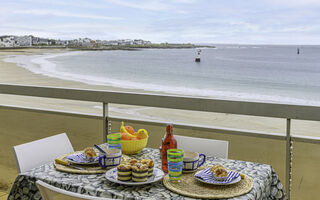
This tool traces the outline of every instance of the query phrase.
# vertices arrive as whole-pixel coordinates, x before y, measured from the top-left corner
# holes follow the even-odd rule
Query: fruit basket
[[[149,137],[148,134],[147,130],[143,129],[140,129],[136,132],[135,132],[133,127],[131,126],[124,126],[124,122],[121,122],[120,132],[121,136],[121,150],[123,154],[136,154],[141,152],[143,148],[145,148],[147,144],[148,138]]]
[[[145,148],[147,144],[148,138],[147,136],[146,138],[138,140],[122,140],[121,143],[121,150],[123,154],[136,154],[141,152],[143,148]]]

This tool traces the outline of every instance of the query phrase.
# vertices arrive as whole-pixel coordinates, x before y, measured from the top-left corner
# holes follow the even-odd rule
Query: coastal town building
[[[141,39],[135,39],[134,41],[133,39],[133,44],[138,45],[142,45],[151,44],[151,42],[149,41],[145,41]]]
[[[110,40],[110,41],[105,40],[101,42],[103,43],[101,44],[106,45],[119,45],[119,41],[114,40]]]
[[[69,43],[69,41],[67,40],[55,40],[55,45],[64,46],[68,45]]]
[[[71,40],[68,42],[68,46],[73,46],[86,47],[90,47],[95,46],[96,42],[93,40],[89,38],[80,38],[78,39]]]
[[[111,46],[119,46],[142,45],[147,45],[151,44],[151,42],[140,39],[136,39],[132,40],[131,39],[109,40],[95,40],[88,38],[81,38],[70,40],[62,40],[58,39],[58,40],[37,37],[30,35],[23,36],[3,35],[5,36],[0,36],[0,48],[26,47],[39,46],[50,46],[55,45],[53,46],[75,47],[88,47]]]
[[[33,36],[29,35],[30,36],[14,36],[15,44],[20,47],[31,47],[32,45],[32,40]]]
[[[52,42],[48,39],[36,37],[32,37],[32,45],[51,45]]]
[[[15,43],[14,36],[0,36],[0,47],[14,47],[15,45]]]

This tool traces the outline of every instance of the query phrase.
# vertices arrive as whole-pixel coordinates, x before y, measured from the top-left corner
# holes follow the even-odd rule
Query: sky
[[[244,44],[320,44],[320,0],[18,0],[0,0],[0,35],[31,35],[55,39],[71,39],[88,37],[94,39],[112,40],[117,39],[142,39],[157,43],[165,42],[178,43],[210,43],[219,44],[223,43]]]

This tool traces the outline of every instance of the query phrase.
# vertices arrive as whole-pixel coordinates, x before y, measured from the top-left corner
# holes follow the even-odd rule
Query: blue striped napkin
[[[219,184],[228,184],[232,182],[232,181],[240,176],[240,173],[238,172],[232,171],[228,171],[228,177],[223,181],[221,181],[215,180],[211,172],[210,173],[210,168],[207,168],[203,170],[197,172],[194,176],[208,183]]]
[[[90,161],[86,159],[85,155],[82,153],[78,153],[80,154],[73,154],[69,155],[66,157],[67,159],[77,163],[93,163],[98,162],[99,158],[100,157],[96,157],[94,161]]]

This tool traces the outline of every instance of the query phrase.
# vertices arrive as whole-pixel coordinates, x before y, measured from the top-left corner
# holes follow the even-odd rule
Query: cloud
[[[319,10],[320,0],[266,0],[257,2],[253,0],[244,1],[234,0],[145,0],[95,0],[93,4],[91,0],[14,0],[10,1],[3,1],[0,8],[0,34],[26,35],[31,34],[44,37],[67,39],[82,37],[89,37],[95,39],[120,39],[125,38],[132,39],[139,38],[159,42],[216,42],[267,43],[304,43],[320,43],[320,24],[319,26],[320,16]]]
[[[318,0],[269,0],[266,2],[272,3],[270,4],[281,6],[288,7],[292,7],[309,6],[320,6],[320,1]]]
[[[189,4],[193,4],[197,2],[197,0],[172,0],[177,3]]]
[[[113,17],[98,15],[92,15],[76,13],[66,12],[54,10],[32,9],[34,10],[17,10],[12,12],[16,14],[31,15],[47,15],[59,17],[64,17],[81,18],[90,19],[109,20],[122,20],[122,18],[118,17]]]
[[[111,2],[114,4],[131,8],[141,9],[144,10],[157,11],[161,11],[168,10],[172,8],[168,3],[160,3],[162,2],[152,0],[148,1],[136,1],[136,2],[121,0],[108,0],[106,1]]]
[[[68,0],[70,1],[62,0],[24,0],[22,1],[28,3],[35,5],[34,4],[50,6],[57,7],[55,6],[64,7],[69,7],[86,8],[86,9],[91,8],[96,9],[107,8],[108,6],[104,4],[94,3],[91,2],[93,1],[81,0],[75,0],[77,1]]]

